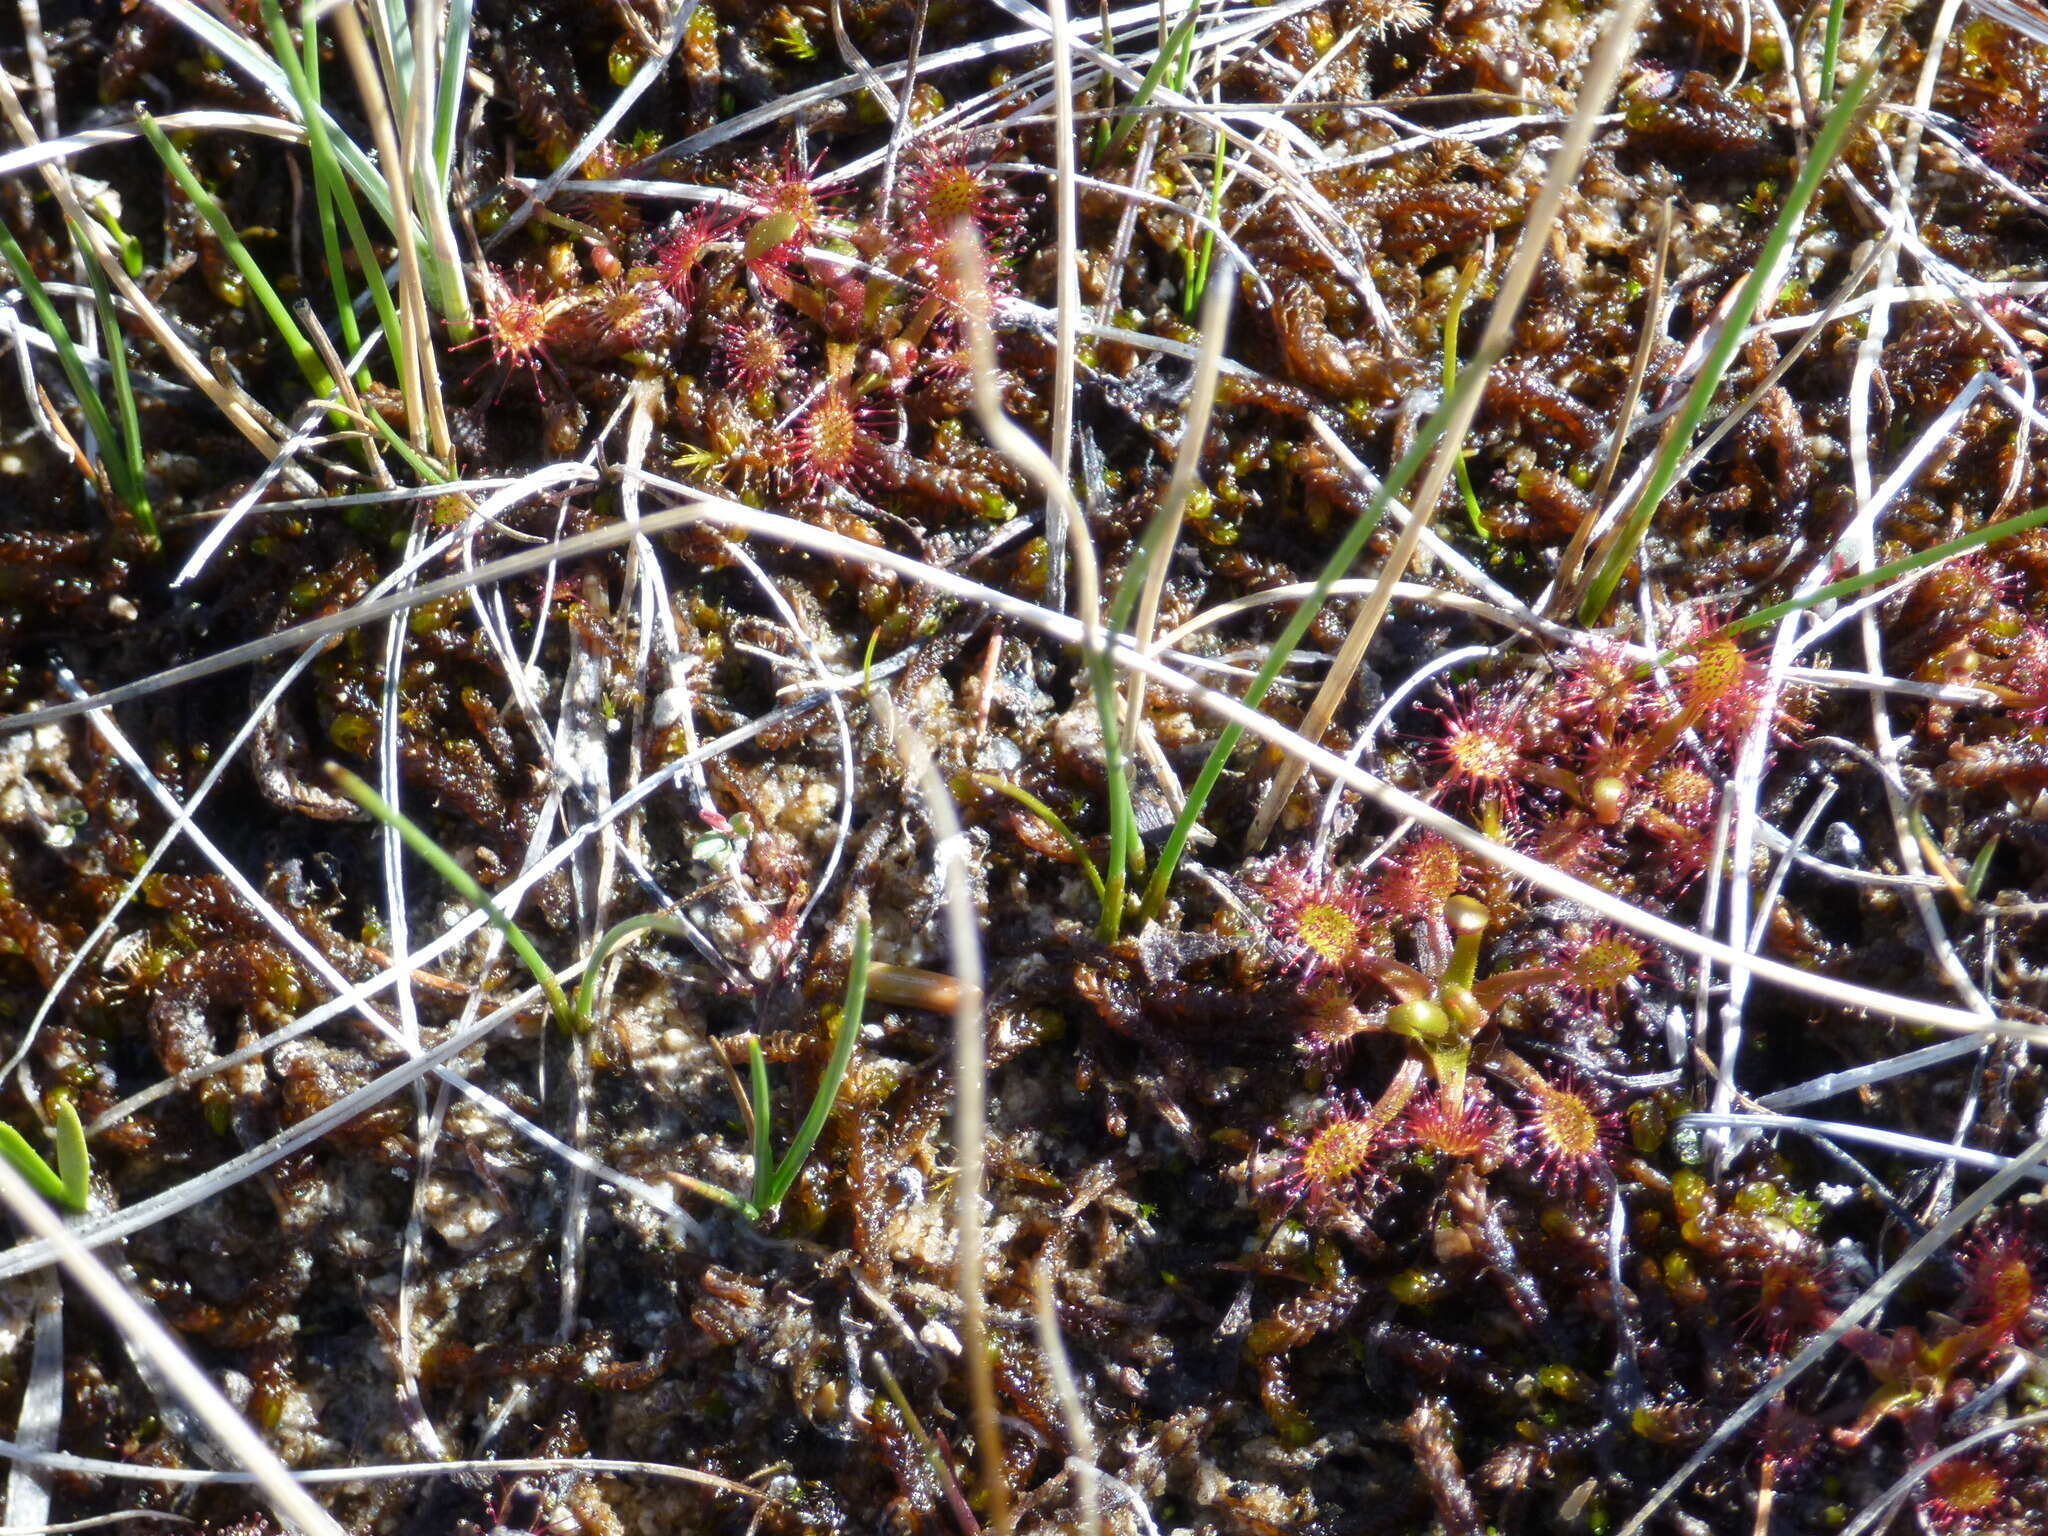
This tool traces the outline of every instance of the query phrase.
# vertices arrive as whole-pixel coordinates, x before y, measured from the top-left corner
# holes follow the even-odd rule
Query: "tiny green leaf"
[[[52,1112],[55,1123],[59,1172],[53,1171],[43,1157],[12,1127],[0,1123],[0,1155],[46,1200],[78,1213],[87,1209],[89,1204],[89,1164],[82,1124],[67,1096],[52,1095]]]
[[[858,924],[841,1017],[832,1055],[816,1091],[810,1110],[782,1162],[775,1169],[763,1210],[771,1212],[778,1207],[794,1183],[824,1127],[831,1108],[847,1075],[862,1027],[871,949],[871,932],[865,918]]]
[[[757,1034],[748,1040],[749,1084],[749,1099],[752,1115],[752,1152],[753,1166],[751,1204],[757,1221],[763,1220],[779,1201],[771,1197],[776,1172],[772,1159],[771,1123],[772,1103],[764,1055]]]
[[[83,1126],[68,1093],[52,1095],[52,1112],[55,1123],[59,1175],[63,1186],[62,1203],[74,1211],[85,1211],[89,1204],[89,1158]]]

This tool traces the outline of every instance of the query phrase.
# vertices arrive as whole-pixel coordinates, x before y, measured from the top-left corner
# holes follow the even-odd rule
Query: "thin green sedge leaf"
[[[314,180],[317,218],[321,235],[323,252],[335,300],[337,317],[344,341],[346,355],[353,356],[360,350],[362,341],[360,325],[355,315],[340,246],[338,219],[331,190],[325,178],[315,175]],[[356,374],[355,381],[359,390],[367,390],[371,382],[371,375],[366,363]]]
[[[390,53],[384,71],[387,89],[395,106],[404,101],[403,88],[415,78],[415,62],[409,10],[404,0],[383,0],[382,6],[391,41]]]
[[[1178,46],[1173,65],[1171,87],[1176,93],[1185,94],[1192,75],[1192,43],[1184,42]],[[1192,0],[1186,21],[1200,11],[1202,0]]]
[[[67,1094],[52,1094],[51,1107],[57,1150],[57,1169],[53,1171],[46,1160],[12,1127],[0,1123],[0,1153],[45,1200],[77,1213],[90,1208],[90,1177],[89,1156],[81,1120]]]
[[[182,152],[167,137],[149,114],[138,114],[136,122],[195,209],[207,223],[267,315],[305,379],[316,393],[327,393],[334,385],[315,349],[309,343],[260,266],[255,261],[231,219],[199,181]]]
[[[833,1051],[806,1117],[787,1153],[776,1169],[763,1210],[771,1212],[781,1204],[823,1130],[851,1064],[862,1027],[871,951],[871,931],[865,918],[857,926],[846,991]]]
[[[1106,872],[1097,932],[1103,942],[1114,942],[1120,932],[1128,878],[1139,849],[1129,779],[1121,744],[1114,668],[1105,646],[1087,658],[1104,747],[1110,830]]]
[[[1114,942],[1121,928],[1129,875],[1142,871],[1142,847],[1138,840],[1128,771],[1122,748],[1115,669],[1106,644],[1098,648],[1083,647],[1103,740],[1110,832],[1105,871],[1098,892],[1100,907],[1097,933],[1104,942]],[[1142,568],[1159,553],[1151,547],[1158,537],[1155,519],[1141,538],[1140,551],[1123,578],[1110,604],[1108,627],[1112,634],[1126,625],[1142,584]],[[1073,834],[1061,828],[1071,840]]]
[[[317,185],[325,186],[330,203],[341,218],[385,336],[399,335],[396,308],[381,260],[365,226],[349,176],[345,172],[327,132],[324,115],[315,110],[308,124],[308,149]],[[317,31],[310,27],[306,30],[304,63],[292,71],[294,81],[301,82],[309,100],[317,105],[321,88]],[[290,62],[289,39],[280,14],[273,24],[273,36]],[[267,0],[274,11],[277,0]]]
[[[53,1094],[52,1110],[57,1148],[57,1169],[63,1187],[62,1202],[69,1209],[82,1212],[88,1208],[90,1201],[90,1176],[89,1155],[83,1126],[69,1093]]]
[[[92,430],[105,442],[113,441],[112,425],[82,357],[23,249],[4,225],[0,223],[0,255],[4,255],[39,323],[54,345],[62,369]]]
[[[361,349],[362,339],[342,257],[336,195],[347,196],[345,181],[338,189],[339,169],[330,164],[324,173],[319,155],[313,155],[317,218],[321,234],[322,249],[336,303],[337,316],[348,356],[353,356]],[[309,19],[302,24],[302,43],[305,53],[301,72],[291,76],[295,85],[302,83],[308,95],[303,106],[316,110],[319,102],[317,25]],[[289,51],[289,33],[280,27],[271,29],[273,46]],[[355,378],[359,389],[368,390],[371,376],[366,363]]]
[[[1099,164],[1108,152],[1112,129],[1111,120],[1106,115],[1096,123],[1091,164]],[[1106,58],[1112,61],[1116,60],[1115,37],[1110,23],[1107,0],[1104,0],[1101,10],[1101,49]],[[1113,71],[1105,69],[1101,80],[1102,103],[1105,110],[1113,103],[1116,81]]]
[[[1823,105],[1832,102],[1835,96],[1836,78],[1846,5],[1846,0],[1831,0],[1825,26],[1820,73],[1818,84],[1818,98]]]
[[[1989,872],[1992,862],[2001,846],[2001,837],[1995,834],[1980,849],[1973,859],[1965,881],[1965,894],[1973,901],[1978,898]]]
[[[1256,708],[1327,601],[1331,589],[1351,568],[1383,518],[1387,506],[1422,469],[1457,411],[1462,409],[1467,395],[1484,384],[1490,357],[1463,371],[1456,388],[1448,393],[1333,552],[1314,585],[1270,647],[1267,658],[1245,693],[1244,705]],[[1154,868],[1140,908],[1143,920],[1155,920],[1166,901],[1173,875],[1193,829],[1242,736],[1244,726],[1234,722],[1225,726],[1188,793]]]
[[[1104,881],[1089,855],[1085,845],[1064,820],[1041,799],[1022,787],[986,773],[976,773],[971,776],[975,782],[1014,801],[1049,825],[1074,854],[1098,901],[1102,901],[1105,895]]]
[[[2048,505],[2042,506],[1876,568],[1833,582],[1801,597],[1774,604],[1730,622],[1724,627],[1727,633],[1742,633],[1836,598],[1850,596],[1895,577],[1905,575],[1991,543],[2048,524]]]
[[[0,1154],[45,1200],[74,1209],[80,1208],[69,1205],[69,1195],[64,1182],[18,1132],[8,1125],[0,1124]]]
[[[776,1171],[772,1163],[771,1124],[772,1104],[765,1058],[757,1035],[749,1038],[749,1099],[752,1115],[752,1175],[750,1203],[756,1222],[764,1220],[775,1204],[770,1197]]]
[[[671,1172],[665,1177],[693,1193],[721,1205],[757,1224],[760,1218],[756,1209],[749,1201],[723,1188],[679,1172]]]
[[[1204,228],[1199,257],[1184,296],[1184,315],[1191,319],[1195,316],[1207,288],[1221,213],[1221,200],[1226,162],[1226,141],[1221,131],[1216,131],[1212,174],[1208,202],[1209,227]]]
[[[404,460],[422,482],[429,484],[448,484],[454,479],[453,474],[436,460],[411,447],[382,416],[373,412],[370,417],[371,423],[385,443]]]
[[[469,292],[455,249],[449,210],[456,198],[453,180],[455,131],[467,69],[471,18],[471,0],[449,0],[445,7],[445,34],[439,68],[435,80],[436,100],[431,104],[432,142],[422,146],[422,178],[429,183],[421,200],[427,264],[437,307],[457,344],[468,341],[473,333]]]
[[[881,626],[877,627],[871,631],[869,639],[864,650],[862,666],[862,690],[864,695],[872,693],[874,657],[881,634]]]
[[[472,0],[449,0],[446,12],[446,34],[440,74],[432,156],[441,184],[445,188],[451,184],[454,158],[455,130],[467,68],[472,24]]]
[[[1110,826],[1106,865],[1099,900],[1098,937],[1104,942],[1114,942],[1121,930],[1129,876],[1142,870],[1142,846],[1138,840],[1128,771],[1122,748],[1116,673],[1106,642],[1098,647],[1082,646],[1104,747],[1106,793]],[[1111,600],[1107,627],[1112,634],[1126,626],[1142,585],[1142,570],[1158,555],[1159,519],[1155,517],[1141,537],[1139,552]]]
[[[1099,612],[1090,614],[1082,635],[1082,657],[1093,694],[1104,754],[1110,828],[1108,871],[1097,934],[1105,942],[1114,942],[1121,927],[1127,880],[1140,854],[1119,732],[1117,679],[1106,636],[1100,631]],[[1000,444],[1023,434],[1004,414],[998,391],[992,386],[996,375],[992,337],[988,324],[985,262],[972,228],[964,221],[954,240],[954,268],[963,281],[971,323],[969,329],[977,409],[987,430]],[[1072,490],[1041,449],[1025,440],[1022,446],[1010,441],[1005,449],[1037,478],[1048,497],[1071,509]]]
[[[1186,11],[1141,81],[1128,109],[1117,118],[1104,158],[1113,157],[1122,147],[1136,127],[1142,110],[1148,103],[1190,42],[1200,11],[1200,0],[1190,0]]]
[[[1118,717],[1115,673],[1105,645],[1100,655],[1089,651],[1086,658],[1104,742],[1110,835],[1106,869],[1097,892],[1100,908],[1097,937],[1112,943],[1120,932],[1129,874],[1142,872],[1142,846],[1137,837],[1128,773],[1121,747],[1121,723]],[[1123,574],[1107,608],[1107,630],[1113,634],[1125,631],[1141,595],[1146,574],[1154,560],[1168,557],[1163,542],[1167,532],[1163,512],[1150,519],[1140,537],[1138,550]],[[1081,844],[1055,817],[1053,823],[1079,852]]]
[[[388,188],[374,162],[316,105],[307,116],[307,98],[291,77],[292,65],[288,58],[269,59],[241,32],[214,17],[197,4],[160,0],[162,7],[213,50],[263,86],[280,104],[299,109],[299,120],[311,136],[318,132],[334,141],[336,155],[387,227],[392,217]],[[276,0],[267,0],[274,9]]]
[[[340,790],[381,823],[395,830],[403,843],[467,901],[484,912],[539,985],[557,1021],[565,1031],[575,1031],[576,1017],[558,978],[526,936],[474,878],[422,830],[349,769],[330,763],[325,771]]]
[[[1743,339],[1748,326],[1821,185],[1854,128],[1861,107],[1877,79],[1881,57],[1875,57],[1859,73],[1830,112],[1750,274],[1742,286],[1681,409],[1667,429],[1650,474],[1625,524],[1609,540],[1608,550],[1579,608],[1580,623],[1591,626],[1600,619],[1641,543],[1651,519],[1674,484],[1680,466]]]
[[[880,1351],[875,1351],[871,1362],[881,1379],[892,1408],[923,1455],[930,1471],[944,1489],[947,1501],[954,1509],[956,1522],[962,1531],[973,1532],[978,1529],[966,1497],[951,1467],[912,1408],[903,1390]]]
[[[79,351],[22,248],[4,225],[0,225],[0,253],[12,270],[38,322],[55,347],[60,365],[90,431],[101,446],[107,483],[135,511],[136,500],[143,502],[137,520],[155,538],[155,530],[140,483],[127,484],[127,460],[120,452],[121,442]]]
[[[1458,371],[1457,357],[1459,330],[1462,311],[1479,273],[1479,260],[1476,255],[1463,269],[1454,287],[1444,320],[1443,387],[1446,394],[1455,389]],[[1461,453],[1454,463],[1454,473],[1473,530],[1482,540],[1491,542],[1492,537],[1471,480],[1465,456]]]
[[[686,937],[690,930],[683,920],[666,914],[654,913],[626,919],[612,926],[600,937],[584,969],[574,1001],[572,1014],[577,1032],[587,1032],[591,1026],[596,991],[604,962],[618,945],[639,932],[651,929],[676,937]]]
[[[158,530],[147,496],[139,415],[127,362],[125,338],[108,279],[96,260],[88,258],[81,263],[93,292],[110,373],[111,386],[120,427],[116,440],[107,446],[120,455],[119,473],[109,461],[108,473],[150,545],[161,545]]]
[[[370,241],[338,153],[332,126],[320,105],[318,40],[316,30],[310,27],[304,32],[305,59],[296,54],[278,0],[261,0],[261,9],[288,86],[297,103],[308,135],[309,155],[317,184],[323,182],[347,229],[386,338],[401,334],[395,306],[374,248]],[[390,214],[388,198],[380,205],[373,203],[388,225]]]

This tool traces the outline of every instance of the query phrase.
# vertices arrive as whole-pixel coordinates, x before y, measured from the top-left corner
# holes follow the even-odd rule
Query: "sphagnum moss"
[[[2031,927],[2041,919],[2048,473],[2014,428],[2048,338],[2035,313],[2045,50],[1987,13],[1956,25],[1919,116],[1856,104],[1910,102],[1928,21],[1834,7],[1802,48],[1690,0],[1649,19],[1466,438],[1459,475],[1481,517],[1444,516],[1334,723],[1364,765],[1458,818],[1466,845],[1342,805],[1320,837],[1297,800],[1261,863],[1238,852],[1269,773],[1158,687],[1115,775],[1080,658],[878,568],[693,529],[507,581],[310,655],[184,843],[137,879],[168,818],[95,729],[53,722],[0,738],[0,1013],[27,1022],[23,1086],[77,1105],[134,1280],[296,1466],[555,1457],[517,1498],[436,1475],[323,1492],[355,1528],[400,1532],[519,1518],[588,1529],[974,1531],[994,1510],[954,1341],[951,1094],[941,1016],[949,978],[919,817],[862,695],[886,687],[962,794],[988,980],[987,1298],[1009,1494],[1023,1530],[1073,1529],[1082,1508],[1064,1408],[1029,1326],[1043,1274],[1093,1435],[1109,1529],[1338,1532],[1616,1529],[1980,1177],[1791,1134],[1710,1140],[1684,1113],[1727,1093],[2010,1156],[2039,1117],[2040,1073],[2016,1043],[1948,1055],[1874,1020],[1746,987],[1508,881],[1486,851],[1508,843],[1634,905],[1843,978],[1922,996],[1939,950],[2010,1020],[2048,1006]],[[0,527],[0,703],[16,718],[65,694],[53,657],[94,693],[365,599],[402,557],[456,531],[439,565],[640,515],[674,483],[725,494],[1034,600],[1048,570],[1038,487],[983,435],[952,241],[963,218],[987,253],[1002,413],[1044,441],[1055,417],[1055,147],[1040,38],[973,7],[487,4],[445,8],[457,73],[412,127],[447,186],[396,289],[355,75],[328,37],[163,11],[50,22],[47,137],[83,128],[97,101],[270,113],[243,66],[284,48],[330,109],[311,146],[186,120],[178,148],[262,277],[342,339],[382,319],[442,365],[455,487],[434,487],[402,347],[367,354],[356,443],[307,443],[237,511],[265,467],[194,388],[291,419],[307,384],[210,225],[140,141],[56,157],[132,239],[151,315],[123,314],[134,417],[100,430],[92,355],[7,378],[12,519]],[[1160,632],[1233,597],[1364,570],[1392,539],[1315,424],[1376,475],[1429,456],[1435,380],[1477,378],[1468,309],[1488,303],[1577,87],[1597,15],[1331,3],[1250,15],[1072,15],[1080,163],[1075,493],[1112,594],[1166,492],[1192,386],[1191,278],[1228,246],[1237,302],[1188,520],[1158,584]],[[1687,1529],[1835,1530],[1917,1461],[2031,1407],[2048,1231],[2010,1196],[1775,1397],[1754,1451],[1718,1451],[1659,1516]],[[542,969],[606,951],[572,1008],[592,1034],[508,1028],[459,1061],[492,1101],[411,1099],[393,1073],[499,1000],[512,977],[443,932],[466,911],[318,784],[326,756],[400,785],[404,810],[493,899],[509,890]],[[187,1468],[201,1455],[104,1333],[66,1329],[60,1450]],[[1268,605],[1190,635],[1182,663],[1292,719],[1349,617]],[[1904,1494],[1934,1528],[2015,1532],[2048,1495],[2035,1428],[1962,1451]],[[251,712],[233,678],[157,693],[114,716],[168,796],[190,797]],[[748,1133],[816,1107],[768,1234],[717,1210],[697,1223],[586,1186],[527,1125],[643,1183],[751,1193],[786,1165]],[[1915,133],[1912,292],[1843,291]],[[68,328],[84,319],[64,224],[25,196],[3,214]],[[841,1090],[817,1020],[841,997],[863,922],[886,969]],[[1575,627],[1533,623],[1568,545],[1601,583]],[[585,1458],[661,1463],[751,1482],[756,1497],[574,1469]],[[82,1475],[57,1488],[50,1519],[86,1518],[163,1496]],[[168,1216],[144,1204],[253,1148],[275,1159]],[[1712,328],[1792,226],[1782,281],[1720,346]],[[244,1492],[209,1484],[179,1509],[217,1531],[254,1528]],[[503,480],[579,458],[600,473],[491,504]],[[1700,464],[1680,473],[1681,438],[1756,394]],[[293,1131],[387,1076],[392,1090],[298,1146]],[[1857,470],[1911,481],[1864,529]],[[222,377],[182,374],[166,335],[199,337]],[[1105,908],[1109,873],[1137,881],[1150,923]],[[160,559],[98,501],[155,513]],[[751,1091],[727,1068],[727,1037],[760,1053]],[[1471,645],[1487,659],[1419,681],[1434,658]],[[371,990],[307,1026],[333,981]]]

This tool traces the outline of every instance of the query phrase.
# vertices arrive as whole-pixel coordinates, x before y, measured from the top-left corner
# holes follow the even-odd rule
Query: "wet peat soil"
[[[1158,920],[1105,939],[1081,857],[998,781],[1043,801],[1101,865],[1110,829],[1102,734],[1077,651],[924,582],[700,525],[530,572],[355,628],[285,681],[303,647],[0,741],[0,1039],[25,1051],[4,1108],[28,1130],[62,1091],[90,1122],[97,1222],[261,1148],[280,1155],[98,1249],[296,1467],[544,1457],[651,1461],[746,1483],[749,1498],[649,1476],[542,1475],[513,1515],[578,1531],[954,1532],[993,1522],[999,1473],[1021,1530],[1079,1530],[1086,1463],[1033,1320],[1041,1275],[1071,1359],[1110,1530],[1324,1535],[1614,1530],[1748,1397],[1984,1182],[1982,1168],[1802,1133],[1716,1142],[1678,1121],[1950,1038],[1699,966],[1360,801],[1300,788],[1263,851],[1243,846],[1273,764],[1247,745],[1230,762]],[[1924,460],[1870,530],[1875,560],[1899,559],[2048,501],[2048,473],[2022,411],[2048,339],[2035,299],[2048,227],[2048,48],[1965,9],[1916,119],[1930,10],[1884,34],[1879,100],[1808,215],[1785,280],[1717,397],[1723,415],[1804,345],[1661,508],[1619,597],[1591,631],[1500,618],[1551,587],[1626,420],[1617,484],[1650,458],[1721,305],[1750,270],[1815,133],[1820,21],[1791,56],[1764,16],[1710,0],[1655,6],[1485,397],[1438,532],[1375,641],[1329,741],[1473,829],[1650,913],[1725,936],[1738,885],[1760,954],[1820,976],[2038,1024],[2048,713],[2048,534],[2007,536],[1896,591],[1796,659],[1917,685],[1888,693],[1772,670],[1772,629],[1724,626],[1856,565],[1858,476]],[[128,339],[161,549],[94,495],[0,369],[0,709],[16,715],[361,605],[413,548],[461,531],[423,580],[671,504],[695,487],[1072,612],[1082,573],[1047,547],[1042,497],[979,428],[948,233],[964,217],[992,254],[1003,407],[1042,442],[1054,438],[1059,270],[1047,50],[1005,9],[977,4],[703,5],[653,85],[536,218],[522,192],[573,152],[668,23],[650,4],[480,0],[457,178],[478,337],[437,336],[456,465],[472,481],[582,460],[596,472],[476,518],[487,491],[387,497],[347,438],[310,446],[185,582],[172,580],[265,464],[138,326]],[[1237,285],[1214,419],[1158,626],[1315,575],[1436,404],[1450,316],[1470,347],[1569,113],[1599,18],[1571,4],[1331,3],[1217,12],[1178,84],[1131,112],[1154,25],[1118,16],[1126,79],[1077,96],[1079,334],[1070,450],[1106,592],[1130,567],[1181,440],[1202,281]],[[2042,1405],[2048,1222],[2018,1181],[1693,1477],[1653,1530],[1833,1532],[1922,1456]],[[523,885],[520,923],[563,966],[619,918],[676,904],[698,929],[621,951],[586,1037],[518,1009],[453,1059],[487,1104],[400,1069],[526,984],[487,930],[420,958],[469,908],[328,786],[330,758],[381,781],[489,889]],[[306,388],[218,241],[141,143],[76,157],[116,199],[153,301],[259,401],[288,417]],[[987,981],[986,1298],[1000,1455],[977,1434],[958,1289],[952,1031],[937,818],[912,733],[956,803]],[[278,116],[279,106],[155,7],[45,8],[53,134],[201,107]],[[2043,1077],[2021,1041],[1991,1038],[1901,1075],[1778,1107],[2009,1158],[2044,1130]],[[758,1230],[671,1179],[745,1188],[749,1146],[733,1070],[762,1042],[784,1137],[811,1100],[861,917],[888,972],[824,1136],[777,1221]],[[219,1466],[209,1438],[68,1291],[59,1448],[140,1468]],[[181,142],[283,294],[334,311],[303,148],[239,132],[192,130]],[[1916,1490],[1894,1528],[2027,1532],[2048,1500],[2039,1427],[1981,1441]],[[470,1474],[331,1487],[350,1529],[412,1534],[492,1522],[507,1481]],[[272,1528],[246,1490],[55,1474],[51,1520],[151,1508],[238,1533]],[[1133,799],[1149,859],[1215,737],[1214,722],[1155,687]],[[1882,227],[1910,129],[1923,123],[1897,302],[1820,318]],[[1174,640],[1204,681],[1241,691],[1293,609],[1267,602]],[[37,1291],[10,1254],[0,1298],[0,1422],[12,1423],[33,1369]],[[42,182],[0,181],[6,221],[50,282],[75,276]],[[1356,610],[1323,611],[1263,707],[1296,722]],[[576,1172],[501,1111],[674,1198],[684,1220]],[[560,848],[644,779],[749,723],[576,853]],[[1859,66],[1898,12],[1849,7],[1841,56]],[[190,839],[150,852],[224,755]],[[336,120],[368,143],[343,64],[329,59]],[[314,1013],[336,984],[382,978],[366,1007]],[[1200,101],[1235,104],[1226,175]],[[406,428],[385,364],[367,403]],[[367,1089],[333,1126],[293,1130]]]

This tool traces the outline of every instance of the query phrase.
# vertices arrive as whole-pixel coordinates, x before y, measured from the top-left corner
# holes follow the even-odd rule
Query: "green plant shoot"
[[[1422,468],[1467,395],[1483,385],[1490,357],[1467,369],[1428,420],[1326,562],[1316,582],[1269,649],[1268,656],[1243,697],[1246,707],[1257,707],[1316,618],[1334,585],[1349,571],[1379,525],[1387,505]],[[1143,919],[1155,919],[1164,906],[1174,873],[1194,827],[1244,732],[1234,721],[1224,726],[1188,793],[1150,876],[1141,907]]]
[[[204,219],[262,307],[310,387],[319,394],[330,391],[335,386],[319,356],[248,249],[239,231],[211,193],[203,186],[185,158],[147,113],[139,114],[136,122],[198,214]]]
[[[778,1162],[772,1158],[772,1102],[765,1058],[756,1039],[749,1042],[748,1107],[751,1112],[753,1173],[749,1192],[746,1197],[696,1179],[678,1175],[677,1180],[693,1192],[722,1205],[759,1226],[771,1222],[797,1180],[823,1129],[849,1070],[862,1027],[871,953],[871,927],[864,918],[857,926],[844,1000],[831,1054],[808,1111],[787,1151]]]
[[[1873,58],[1850,84],[1828,116],[1750,274],[1742,286],[1681,409],[1667,429],[1651,472],[1625,524],[1617,531],[1578,611],[1582,624],[1597,623],[1639,547],[1654,514],[1675,483],[1680,466],[1722,380],[1744,340],[1748,326],[1822,183],[1844,146],[1877,75],[1880,59]]]
[[[336,764],[328,764],[327,773],[340,790],[382,824],[396,831],[402,842],[466,900],[484,912],[539,985],[557,1021],[565,1031],[576,1032],[580,1020],[557,976],[520,928],[495,902],[477,880],[421,829],[390,804],[356,774]]]
[[[126,506],[152,547],[158,543],[158,533],[143,485],[139,438],[127,439],[117,432],[80,353],[21,246],[4,225],[0,223],[0,252],[12,270],[37,321],[56,349],[58,360],[89,429],[101,446],[107,487]],[[133,421],[132,391],[128,391],[124,356],[114,376],[118,392],[128,392],[122,411],[124,424]],[[110,360],[122,351],[119,328],[107,326]],[[87,267],[104,283],[95,263],[88,260]]]
[[[74,1212],[83,1212],[89,1207],[89,1159],[81,1120],[67,1094],[52,1094],[50,1104],[57,1146],[57,1168],[54,1172],[39,1153],[13,1127],[0,1123],[0,1155],[45,1199]]]

